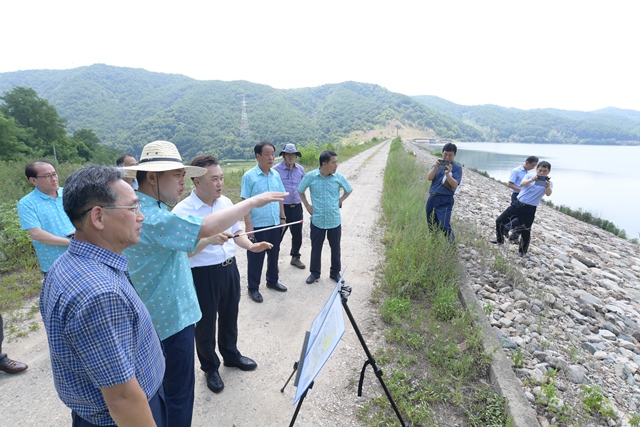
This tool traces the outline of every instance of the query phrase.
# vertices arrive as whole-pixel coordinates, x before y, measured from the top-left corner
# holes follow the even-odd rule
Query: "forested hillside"
[[[98,64],[69,70],[37,70],[0,73],[0,161],[38,156],[57,157],[64,161],[104,161],[119,152],[140,153],[142,146],[151,140],[164,139],[175,142],[185,159],[206,151],[224,158],[252,158],[252,146],[259,140],[270,140],[278,146],[291,142],[301,145],[336,143],[371,130],[396,128],[399,134],[420,132],[444,139],[463,141],[504,141],[542,143],[638,144],[640,140],[640,112],[610,108],[592,112],[568,111],[550,109],[522,110],[491,105],[463,106],[432,96],[410,97],[389,91],[377,85],[349,82],[302,89],[281,90],[244,81],[200,81],[182,76]],[[241,133],[242,97],[247,100],[248,134]]]
[[[291,142],[303,145],[312,144],[336,143],[354,132],[389,126],[427,131],[431,129],[440,137],[461,140],[478,140],[481,135],[478,130],[452,117],[433,110],[407,96],[391,92],[377,85],[348,82],[312,88],[281,90],[244,81],[199,81],[186,77],[104,65],[94,65],[70,70],[40,70],[0,73],[0,94],[18,86],[31,88],[52,105],[66,121],[67,131],[71,133],[78,129],[90,129],[108,146],[138,154],[145,143],[163,138],[175,142],[185,159],[204,151],[212,152],[224,158],[251,158],[253,145],[259,140],[270,140],[278,146]],[[241,139],[242,96],[246,98],[249,134],[247,139]]]
[[[467,106],[459,105],[434,96],[417,96],[413,98],[436,110],[452,116],[477,129],[482,135],[482,141],[546,143],[595,144],[640,144],[640,112],[610,107],[592,112],[570,111],[551,109],[522,110],[491,105]]]

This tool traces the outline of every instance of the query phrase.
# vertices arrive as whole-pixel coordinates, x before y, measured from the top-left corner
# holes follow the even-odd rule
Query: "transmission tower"
[[[242,109],[240,129],[240,139],[243,141],[249,141],[249,133],[248,118],[246,110],[246,102],[245,95],[242,95]]]

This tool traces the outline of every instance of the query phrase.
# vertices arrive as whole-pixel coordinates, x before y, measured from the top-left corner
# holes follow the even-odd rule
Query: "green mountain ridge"
[[[450,115],[479,130],[483,135],[486,141],[501,142],[594,144],[640,144],[640,112],[609,107],[591,112],[560,110],[551,108],[526,110],[490,105],[464,106],[456,104],[435,96],[416,96],[415,99],[436,110]]]
[[[91,129],[106,146],[138,155],[147,142],[160,139],[175,142],[185,159],[207,151],[223,158],[252,158],[252,145],[261,140],[268,140],[279,146],[292,142],[300,145],[336,143],[373,130],[395,128],[400,135],[422,133],[459,141],[499,141],[545,143],[614,144],[638,144],[640,140],[640,112],[611,107],[593,112],[568,111],[553,109],[523,110],[492,105],[462,106],[434,96],[408,96],[388,91],[378,85],[352,82],[325,85],[313,88],[279,89],[246,81],[201,81],[180,75],[159,73],[138,69],[97,64],[68,70],[35,70],[0,73],[0,94],[19,86],[32,88],[58,110],[60,117],[66,119],[66,129],[69,134],[81,129]],[[245,140],[241,136],[242,96],[246,98],[249,135]]]
[[[431,109],[407,96],[391,92],[377,85],[351,82],[299,89],[281,90],[245,81],[200,81],[183,76],[150,72],[141,69],[123,68],[98,64],[69,70],[40,70],[0,73],[0,93],[18,86],[28,86],[53,105],[66,120],[69,133],[79,129],[92,129],[106,143],[121,150],[138,154],[147,142],[159,139],[170,140],[176,144],[185,158],[204,152],[213,152],[224,158],[251,158],[253,145],[260,140],[269,140],[278,146],[291,142],[302,145],[336,143],[354,132],[370,130],[392,125],[425,131],[432,130],[446,138],[473,140],[481,136],[477,130],[461,121]],[[241,104],[243,95],[247,101],[249,138],[241,140]]]

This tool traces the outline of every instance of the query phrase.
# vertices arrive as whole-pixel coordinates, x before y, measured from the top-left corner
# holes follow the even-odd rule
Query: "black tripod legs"
[[[408,427],[408,423],[405,423],[382,377],[383,373],[381,368],[378,367],[375,360],[369,350],[350,310],[347,304],[347,298],[343,292],[342,300],[342,304],[345,311],[367,356],[367,359],[364,364],[360,374],[360,379],[358,387],[358,397],[362,396],[362,386],[367,365],[371,365],[377,378],[382,386],[389,401],[398,419],[403,427]]]

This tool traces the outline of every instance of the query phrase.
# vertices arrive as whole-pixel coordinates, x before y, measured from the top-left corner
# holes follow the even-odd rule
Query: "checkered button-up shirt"
[[[165,362],[160,342],[147,310],[127,277],[127,260],[122,256],[88,243],[72,240],[69,249],[51,267],[42,288],[40,299],[40,310],[47,334],[54,381],[57,392],[63,402],[83,418],[97,425],[115,425],[110,415],[100,389],[125,383],[135,377],[149,400],[157,392],[162,383],[165,367]]]
[[[341,217],[340,213],[339,200],[341,196],[340,189],[349,194],[352,190],[351,186],[344,176],[339,173],[331,174],[324,178],[320,172],[320,168],[307,173],[298,187],[298,193],[304,193],[308,187],[310,189],[311,201],[313,208],[313,214],[310,219],[314,226],[323,229],[331,229],[337,227],[341,224]]]

